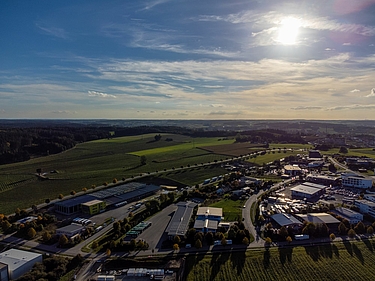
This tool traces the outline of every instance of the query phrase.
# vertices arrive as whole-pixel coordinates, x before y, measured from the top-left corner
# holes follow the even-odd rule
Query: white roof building
[[[14,249],[10,249],[10,250],[0,253],[0,263],[6,264],[8,267],[9,275],[9,279],[16,279],[20,277],[31,269],[36,262],[42,262],[42,255],[36,253]]]

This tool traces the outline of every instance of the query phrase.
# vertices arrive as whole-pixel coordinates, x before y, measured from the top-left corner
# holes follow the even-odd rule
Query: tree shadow
[[[373,252],[373,246],[370,241],[369,239],[362,239],[363,242],[370,251]]]
[[[332,246],[333,252],[337,258],[341,257],[339,256],[339,252],[337,247],[334,243]]]
[[[360,261],[363,266],[364,264],[364,258],[361,252],[361,251],[356,244],[352,244],[352,248],[355,255],[359,260]]]
[[[220,254],[215,254],[214,253],[213,258],[211,261],[211,272],[210,279],[211,281],[214,280],[220,270],[221,266],[226,263],[229,259],[231,254],[231,252],[223,252]]]
[[[265,269],[269,269],[268,268],[270,264],[270,256],[271,258],[269,248],[267,247],[264,253],[263,258],[263,264]]]
[[[304,246],[307,256],[308,255],[314,260],[312,261],[317,261],[321,258],[320,257],[319,251],[317,247],[309,246]]]
[[[351,256],[353,256],[353,252],[352,243],[351,245],[350,241],[347,240],[343,240],[343,243],[346,249]]]
[[[293,247],[291,246],[287,246],[289,247],[279,247],[279,258],[282,265],[283,267],[287,260],[290,264],[292,261]]]
[[[242,274],[246,259],[246,247],[244,247],[242,251],[235,252],[235,254],[232,253],[231,257],[231,261],[233,265],[233,268],[236,269],[237,273],[237,275],[241,275]]]

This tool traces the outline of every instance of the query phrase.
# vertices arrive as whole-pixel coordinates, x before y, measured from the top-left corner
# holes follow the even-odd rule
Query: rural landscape
[[[34,248],[45,253],[54,253],[54,262],[59,263],[59,257],[74,257],[77,262],[59,275],[58,280],[82,279],[101,280],[101,273],[86,271],[92,264],[106,256],[105,262],[99,266],[109,276],[131,281],[130,275],[113,274],[123,263],[129,264],[158,267],[172,260],[183,261],[183,266],[165,271],[171,272],[174,280],[295,280],[332,280],[339,276],[341,280],[365,280],[375,275],[370,265],[375,261],[372,216],[366,214],[363,226],[346,224],[323,234],[309,230],[301,233],[310,233],[310,239],[297,242],[297,233],[288,228],[284,237],[280,228],[277,233],[269,230],[272,214],[277,214],[273,206],[264,202],[271,202],[273,196],[283,198],[285,192],[304,181],[303,173],[296,177],[284,177],[288,164],[319,149],[324,157],[323,166],[309,168],[305,159],[305,173],[338,174],[349,167],[365,177],[372,177],[375,168],[341,164],[344,158],[374,159],[372,126],[361,128],[362,133],[339,134],[334,132],[349,124],[322,123],[312,134],[311,129],[302,130],[299,123],[289,122],[288,131],[273,128],[235,131],[231,129],[221,131],[197,128],[197,124],[184,121],[180,124],[189,126],[137,127],[103,126],[98,127],[78,125],[55,128],[50,124],[32,128],[34,142],[23,144],[30,160],[1,165],[1,195],[2,247],[6,250],[13,244],[22,249]],[[81,212],[63,215],[55,208],[88,195],[127,186],[133,182],[163,188],[174,188],[140,200],[108,206],[100,214],[87,216]],[[229,232],[201,232],[190,224],[186,234],[169,239],[161,238],[169,232],[167,214],[179,212],[173,207],[185,201],[193,201],[196,206],[223,210],[222,220],[232,225]],[[22,125],[2,128],[3,155],[22,151],[21,144],[26,143],[20,133],[25,134],[31,127]],[[85,217],[89,224],[76,240],[56,235],[61,226],[67,225],[76,215]],[[328,211],[343,206],[360,210],[336,195],[336,201],[327,203],[310,203],[304,207]],[[70,138],[74,146],[52,153],[38,149],[40,136],[57,147],[68,138],[64,134]],[[144,221],[150,221],[150,230],[131,238],[130,233]],[[29,280],[43,276],[33,270],[19,280]],[[41,223],[25,222],[21,229],[18,221],[32,218],[36,214]],[[93,130],[97,132],[95,139],[82,134]],[[12,133],[19,144],[12,144],[7,131]],[[77,135],[71,134],[71,130],[80,131],[80,142],[74,139]],[[244,185],[241,181],[242,177],[255,182]],[[156,230],[153,224],[158,224],[158,232],[161,236],[155,240]],[[236,190],[244,186],[248,193],[240,193]],[[46,274],[46,278],[51,281],[58,277]],[[53,130],[59,131],[59,140],[54,137]],[[52,245],[57,245],[64,250],[55,251]],[[334,139],[340,144],[332,145]],[[44,133],[48,130],[51,139]],[[330,157],[336,159],[329,164]],[[310,211],[301,210],[302,214]]]

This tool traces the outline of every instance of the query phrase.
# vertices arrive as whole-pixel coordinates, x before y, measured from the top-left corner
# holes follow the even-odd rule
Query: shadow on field
[[[352,248],[355,255],[359,260],[363,266],[364,264],[364,258],[361,252],[361,251],[355,243],[353,245],[352,243]]]
[[[333,255],[333,249],[332,244],[328,243],[330,244],[316,245],[304,246],[306,252],[314,261],[318,261],[321,258],[328,258],[332,259]],[[335,250],[337,251],[337,246]]]
[[[339,252],[337,247],[334,243],[332,246],[332,248],[333,252],[337,258],[341,257],[339,256]]]
[[[292,262],[293,246],[288,246],[286,247],[280,247],[278,248],[279,254],[279,258],[282,265],[283,267],[287,260],[290,264]]]
[[[352,243],[351,245],[350,241],[346,240],[343,240],[343,243],[348,253],[352,256],[353,256],[353,252]]]
[[[246,251],[247,247],[245,245],[241,251],[237,251],[235,252],[230,256],[232,264],[233,264],[233,268],[236,269],[237,275],[241,275],[245,264],[246,258]]]
[[[371,252],[373,252],[373,246],[370,241],[369,239],[365,238],[366,239],[362,239],[362,241]]]
[[[263,264],[265,269],[269,269],[268,268],[270,264],[270,258],[271,258],[270,254],[269,247],[266,247],[265,251],[263,255]]]
[[[210,280],[214,280],[220,270],[221,266],[227,262],[229,260],[231,253],[230,251],[223,251],[225,252],[218,253],[214,253],[212,257],[211,264],[211,271]]]

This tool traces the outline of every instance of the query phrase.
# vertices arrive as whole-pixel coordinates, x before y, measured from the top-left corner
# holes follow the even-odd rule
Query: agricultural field
[[[224,221],[229,222],[238,221],[242,219],[242,209],[245,202],[244,200],[242,200],[224,199],[209,205],[211,207],[222,208],[223,210]]]
[[[191,185],[202,182],[206,178],[221,174],[225,171],[219,167],[199,169],[189,169],[185,172],[163,175],[164,169],[168,169],[191,166],[192,168],[201,163],[213,163],[227,157],[216,154],[200,148],[202,146],[218,146],[231,144],[234,140],[224,140],[217,138],[192,138],[187,136],[170,134],[162,134],[162,140],[155,141],[154,134],[145,134],[147,135],[134,136],[100,140],[78,144],[76,147],[62,153],[34,159],[24,162],[0,166],[0,191],[2,199],[0,203],[0,213],[11,214],[17,208],[28,208],[35,204],[43,203],[47,199],[53,200],[57,198],[59,194],[68,195],[72,191],[79,192],[84,188],[90,189],[92,185],[99,186],[106,182],[110,183],[115,179],[129,178],[143,174],[157,171],[169,180],[173,180],[182,184]],[[36,176],[37,169],[42,169],[44,179]],[[146,165],[141,165],[141,156],[146,156]]]
[[[280,151],[267,151],[267,153],[263,155],[258,155],[255,157],[248,159],[247,161],[254,164],[259,165],[268,164],[266,163],[272,162],[276,160],[279,160],[288,156],[300,154],[302,152],[298,151],[282,150]]]
[[[353,280],[371,280],[375,278],[375,270],[373,266],[375,259],[375,241],[371,239],[357,242],[341,242],[323,245],[291,247],[264,249],[237,252],[227,251],[210,255],[193,255],[187,257],[186,262],[187,281],[219,281],[278,280],[292,281],[309,280],[330,280],[350,281]]]
[[[216,154],[227,155],[237,157],[242,155],[246,155],[253,152],[258,151],[265,148],[259,145],[260,144],[242,143],[233,143],[232,139],[231,143],[225,144],[218,146],[217,145],[213,146],[209,146],[209,145],[201,147],[203,149]],[[228,142],[227,140],[225,141],[224,140],[221,142]]]
[[[285,149],[302,150],[300,149],[304,150],[309,151],[307,150],[313,149],[312,145],[308,144],[298,144],[290,143],[292,144],[276,143],[270,143],[269,146],[270,149],[282,149],[287,148]]]

